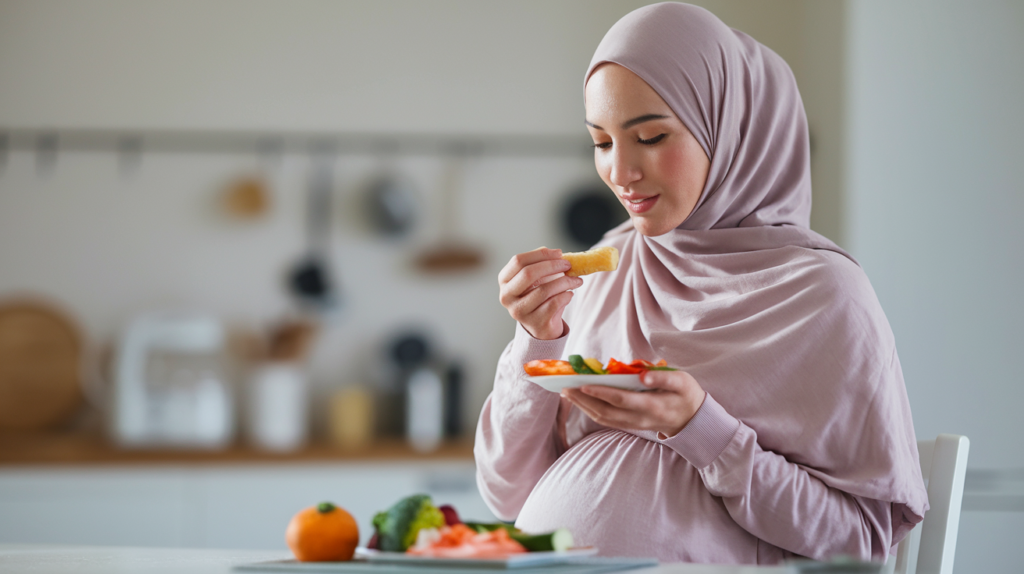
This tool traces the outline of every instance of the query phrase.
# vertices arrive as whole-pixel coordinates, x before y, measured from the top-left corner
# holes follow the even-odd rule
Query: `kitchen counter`
[[[410,448],[404,440],[398,439],[381,440],[362,450],[349,451],[325,444],[313,444],[297,451],[282,453],[263,451],[240,445],[221,450],[149,449],[124,449],[113,445],[102,436],[73,434],[40,433],[36,434],[0,434],[0,466],[23,466],[60,465],[64,466],[182,464],[186,465],[271,463],[429,461],[436,460],[472,460],[472,441],[446,442],[436,451],[429,453],[419,453]]]
[[[199,574],[228,574],[234,572],[233,567],[238,565],[291,558],[288,554],[278,551],[254,550],[176,549],[154,548],[0,544],[0,572],[35,574],[165,574],[176,573]],[[664,564],[656,567],[628,571],[637,574],[795,574],[795,569],[784,567],[756,567],[680,564]],[[310,568],[310,572],[330,572],[324,565]]]

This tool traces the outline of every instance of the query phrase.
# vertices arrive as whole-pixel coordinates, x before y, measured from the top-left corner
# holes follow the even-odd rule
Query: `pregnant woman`
[[[579,544],[594,545],[605,555],[654,556],[664,561],[771,564],[796,556],[824,559],[842,555],[881,562],[928,509],[912,422],[893,335],[865,273],[845,251],[809,229],[811,191],[807,122],[794,78],[784,60],[745,34],[729,28],[705,9],[667,2],[638,9],[615,24],[600,43],[585,76],[586,125],[593,139],[596,170],[630,215],[630,221],[609,232],[600,243],[620,250],[619,270],[582,279],[563,275],[568,266],[558,251],[544,248],[515,256],[499,275],[500,301],[518,322],[515,337],[501,356],[493,389],[480,415],[475,447],[479,489],[496,515],[530,532],[569,527]],[[564,359],[570,354],[627,361],[664,359],[680,371],[644,373],[645,393],[594,386],[551,393],[526,380],[523,365],[533,359]]]

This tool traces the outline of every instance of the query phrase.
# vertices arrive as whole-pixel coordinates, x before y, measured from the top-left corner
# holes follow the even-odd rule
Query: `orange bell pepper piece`
[[[529,362],[524,365],[524,369],[527,375],[532,376],[571,375],[577,374],[568,361],[558,360],[535,360]]]

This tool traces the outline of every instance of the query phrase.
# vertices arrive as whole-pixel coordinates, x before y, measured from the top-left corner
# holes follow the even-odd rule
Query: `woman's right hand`
[[[517,321],[536,339],[551,340],[563,336],[566,327],[562,319],[563,312],[573,296],[572,290],[584,284],[582,278],[563,275],[571,267],[569,262],[561,258],[561,250],[541,247],[532,251],[515,255],[498,275],[500,291],[499,300],[513,318]]]

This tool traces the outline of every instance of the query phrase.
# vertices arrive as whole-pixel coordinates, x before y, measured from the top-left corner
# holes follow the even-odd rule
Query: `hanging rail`
[[[475,135],[407,133],[403,134],[359,133],[192,130],[43,129],[7,128],[0,127],[0,155],[10,151],[31,151],[42,155],[70,151],[96,151],[135,154],[149,152],[176,153],[272,154],[357,154],[366,153],[408,155],[467,155],[535,157],[562,156],[589,157],[592,151],[589,139],[583,136],[505,134]]]

